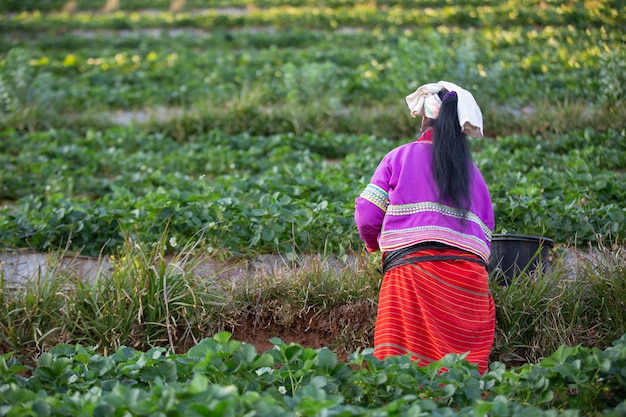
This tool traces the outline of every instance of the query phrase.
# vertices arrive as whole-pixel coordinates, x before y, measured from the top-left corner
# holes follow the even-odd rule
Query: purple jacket
[[[489,191],[482,175],[476,166],[472,162],[470,186],[471,204],[464,223],[458,211],[443,203],[437,201],[438,192],[431,170],[432,148],[431,131],[427,131],[417,141],[405,144],[390,151],[379,164],[370,182],[355,201],[355,221],[361,238],[369,251],[380,250],[384,252],[407,247],[417,243],[428,242],[438,242],[471,252],[481,257],[485,262],[489,261],[491,242],[491,233],[494,227],[494,213]]]

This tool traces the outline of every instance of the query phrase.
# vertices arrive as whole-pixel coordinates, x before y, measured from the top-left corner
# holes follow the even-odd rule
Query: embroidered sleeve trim
[[[389,205],[389,198],[387,192],[381,188],[375,185],[370,183],[365,188],[359,196],[372,203],[380,208],[386,212]]]

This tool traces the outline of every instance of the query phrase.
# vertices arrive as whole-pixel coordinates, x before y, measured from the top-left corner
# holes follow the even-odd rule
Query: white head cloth
[[[459,122],[463,132],[467,135],[474,137],[483,137],[483,124],[482,113],[476,101],[471,93],[457,85],[446,81],[438,81],[440,82],[426,84],[422,85],[413,93],[405,97],[412,117],[423,116],[433,119],[438,117],[441,100],[437,94],[444,88],[449,91],[456,91],[458,98],[457,110],[459,118]]]

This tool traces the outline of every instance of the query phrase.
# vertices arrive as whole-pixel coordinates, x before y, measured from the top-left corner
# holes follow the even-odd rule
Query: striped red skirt
[[[374,339],[374,355],[380,359],[394,355],[409,355],[421,366],[441,359],[448,353],[468,354],[466,358],[469,362],[477,364],[480,372],[484,373],[488,368],[488,361],[495,334],[495,306],[489,290],[488,274],[484,264],[478,256],[452,248],[420,250],[401,257],[394,265],[386,266],[379,299]]]

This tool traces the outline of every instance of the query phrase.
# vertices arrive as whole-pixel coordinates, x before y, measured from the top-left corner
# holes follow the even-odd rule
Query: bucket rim
[[[518,234],[500,233],[502,234],[492,234],[492,241],[497,240],[501,241],[512,240],[539,242],[545,242],[548,246],[553,247],[554,245],[554,240],[547,237],[534,235]]]

